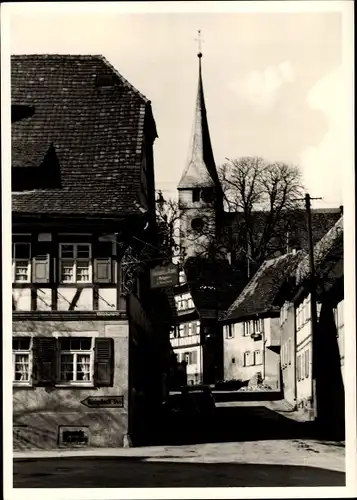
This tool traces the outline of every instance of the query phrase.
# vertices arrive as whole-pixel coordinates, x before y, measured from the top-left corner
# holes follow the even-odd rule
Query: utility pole
[[[317,415],[316,385],[316,359],[317,355],[316,350],[316,338],[318,321],[317,316],[317,289],[314,259],[314,252],[312,232],[311,209],[311,200],[317,200],[323,198],[311,198],[307,192],[304,199],[305,203],[307,224],[308,238],[309,257],[310,271],[310,275],[311,319],[312,349],[312,402],[315,419]]]

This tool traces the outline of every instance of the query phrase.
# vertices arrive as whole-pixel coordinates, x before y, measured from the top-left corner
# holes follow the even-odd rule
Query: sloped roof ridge
[[[314,246],[313,253],[314,255],[315,267],[318,267],[326,256],[337,239],[343,232],[343,214],[330,229],[326,233]],[[307,277],[310,268],[309,259],[308,255],[304,257],[295,271],[295,275],[298,283],[300,283]]]
[[[101,55],[95,57],[99,57],[119,78],[120,78],[124,85],[125,85],[132,90],[148,104],[152,102],[143,94],[133,85],[125,78],[119,72],[106,58],[105,56]]]
[[[253,277],[247,284],[229,308],[225,314],[225,318],[229,318],[234,311],[244,302],[246,298],[252,295],[259,282],[267,268],[279,262],[287,261],[291,260],[291,265],[300,258],[304,258],[303,257],[305,253],[300,249],[297,253],[290,253],[284,254],[274,258],[264,261],[258,270]]]
[[[32,53],[30,54],[12,54],[10,58],[29,58],[33,57],[42,58],[51,58],[66,59],[79,60],[77,59],[86,60],[90,60],[97,59],[102,61],[122,82],[126,86],[132,90],[141,98],[147,103],[152,102],[124,77],[122,75],[108,60],[104,55],[100,54],[79,54],[41,53]]]

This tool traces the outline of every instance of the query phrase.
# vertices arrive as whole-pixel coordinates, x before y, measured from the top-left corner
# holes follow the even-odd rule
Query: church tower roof
[[[178,185],[178,189],[187,189],[197,187],[204,187],[215,186],[219,189],[220,185],[212,149],[207,117],[204,95],[202,77],[202,54],[200,50],[197,55],[199,60],[199,67],[198,88],[195,113],[195,118],[192,141],[189,160]]]

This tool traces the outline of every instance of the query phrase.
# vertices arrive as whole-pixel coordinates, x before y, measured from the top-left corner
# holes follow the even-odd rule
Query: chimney
[[[339,210],[340,210],[340,214],[342,217],[343,213],[343,205],[340,205]]]

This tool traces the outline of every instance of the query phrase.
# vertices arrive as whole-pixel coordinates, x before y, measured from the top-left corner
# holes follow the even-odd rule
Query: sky
[[[69,11],[70,4],[52,5],[52,10],[43,4],[31,10],[14,5],[10,18],[10,50],[12,54],[38,53],[103,54],[123,76],[151,100],[159,137],[154,144],[156,188],[164,191],[164,197],[174,196],[179,179],[188,159],[198,79],[197,30],[202,32],[202,65],[204,90],[212,143],[217,166],[229,158],[244,156],[260,156],[273,161],[284,161],[300,166],[305,186],[311,196],[324,197],[315,206],[338,206],[343,203],[343,172],[346,168],[343,152],[346,126],[346,84],[342,67],[342,15],[338,12],[298,12],[279,12],[272,2],[230,2],[232,13],[216,7],[211,13],[203,2],[192,12],[170,12],[170,8],[155,9],[155,2],[150,2],[130,13],[131,5],[125,10],[120,2],[112,2],[109,10],[100,7],[89,9],[86,1]],[[335,2],[320,2],[320,6]],[[282,5],[296,2],[277,2]]]

